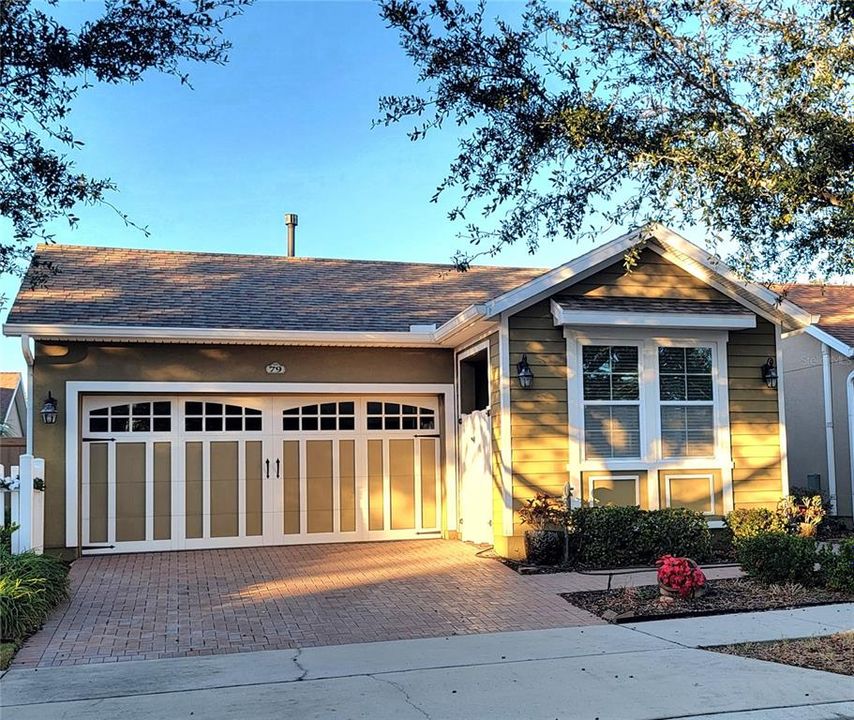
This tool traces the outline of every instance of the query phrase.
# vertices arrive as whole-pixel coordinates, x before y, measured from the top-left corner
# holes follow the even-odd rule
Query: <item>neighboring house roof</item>
[[[57,245],[37,247],[37,256],[59,268],[60,274],[50,279],[47,287],[32,290],[26,277],[6,322],[3,333],[41,338],[112,339],[157,342],[228,342],[416,345],[453,347],[492,328],[502,314],[514,312],[558,293],[611,264],[643,245],[743,306],[777,323],[785,331],[799,331],[814,321],[813,315],[764,286],[742,280],[718,259],[663,226],[655,225],[625,234],[551,270],[477,266],[461,274],[448,265],[118,249]]]
[[[128,249],[59,245],[38,245],[36,256],[52,263],[61,271],[42,288],[32,290],[26,277],[6,322],[11,325],[19,324],[199,328],[221,328],[371,332],[409,332],[411,325],[443,324],[469,306],[484,302],[546,272],[542,269],[476,266],[461,274],[450,265]]]
[[[21,391],[21,374],[17,372],[0,372],[0,422],[7,422],[10,412],[14,405],[16,394]]]
[[[840,341],[843,345],[834,348],[849,356],[854,355],[854,285],[791,284],[776,286],[777,290],[789,300],[818,316],[819,320],[815,327]]]

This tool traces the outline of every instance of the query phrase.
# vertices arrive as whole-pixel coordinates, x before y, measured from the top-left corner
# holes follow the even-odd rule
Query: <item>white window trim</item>
[[[666,507],[671,507],[671,480],[692,479],[708,479],[709,485],[710,511],[703,511],[703,515],[709,515],[714,516],[716,513],[715,490],[714,485],[714,473],[664,473],[665,499]]]
[[[591,503],[594,501],[593,494],[595,487],[595,481],[600,480],[618,481],[633,480],[635,487],[635,504],[640,506],[641,500],[640,475],[636,474],[588,474],[588,496]]]
[[[729,512],[733,507],[732,468],[729,415],[727,351],[728,332],[706,331],[669,331],[667,335],[638,328],[596,328],[585,330],[564,327],[567,348],[569,429],[569,472],[573,493],[581,496],[581,473],[586,472],[608,472],[644,469],[648,471],[648,500],[650,509],[657,509],[660,504],[658,488],[658,471],[720,470],[723,483],[723,513]],[[641,386],[640,390],[641,404],[640,422],[641,446],[645,451],[641,458],[601,459],[587,460],[584,456],[584,423],[583,382],[581,367],[581,347],[585,344],[639,344],[644,352],[639,354]],[[711,458],[664,458],[661,451],[659,390],[657,379],[657,350],[658,346],[687,347],[703,345],[712,347],[713,362],[715,453]]]

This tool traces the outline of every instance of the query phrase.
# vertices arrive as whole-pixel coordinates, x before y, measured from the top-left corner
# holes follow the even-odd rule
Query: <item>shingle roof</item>
[[[728,299],[714,300],[664,299],[600,297],[566,295],[555,298],[563,308],[569,311],[600,311],[638,313],[708,313],[739,314],[749,312],[744,306],[733,300]]]
[[[102,326],[356,331],[362,332],[409,331],[411,324],[442,324],[472,304],[483,303],[544,273],[543,269],[476,266],[461,274],[450,265],[144,250],[62,245],[40,245],[36,252],[38,259],[51,262],[61,271],[43,288],[32,290],[26,277],[6,321],[10,324],[72,324]]]
[[[854,348],[854,285],[789,284],[775,287],[787,299],[814,314],[820,315],[818,327],[850,346]]]
[[[17,372],[0,372],[0,421],[6,418],[10,405],[14,397],[16,389],[21,381],[21,374]]]

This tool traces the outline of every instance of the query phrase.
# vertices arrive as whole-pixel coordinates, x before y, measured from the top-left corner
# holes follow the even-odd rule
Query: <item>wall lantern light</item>
[[[533,385],[534,375],[527,361],[527,356],[523,355],[519,363],[517,363],[517,375],[520,386],[523,389],[530,389]]]
[[[55,424],[58,416],[58,403],[56,399],[52,397],[50,391],[47,398],[44,402],[40,412],[44,424]]]
[[[762,377],[768,388],[776,390],[778,386],[778,372],[773,358],[769,357],[762,367]]]

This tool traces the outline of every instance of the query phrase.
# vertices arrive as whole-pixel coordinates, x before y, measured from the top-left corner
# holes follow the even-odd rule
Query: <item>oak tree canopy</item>
[[[472,246],[456,255],[462,269],[479,255],[496,253],[513,242],[524,242],[533,253],[541,242],[562,238],[579,239],[596,223],[641,226],[649,222],[705,227],[709,240],[726,239],[738,250],[728,258],[745,272],[781,278],[801,270],[824,276],[854,272],[854,4],[851,0],[570,0],[560,3],[531,0],[520,13],[499,3],[462,4],[449,0],[380,0],[381,14],[420,73],[420,93],[380,98],[380,124],[413,123],[409,136],[416,141],[451,123],[459,127],[459,152],[434,196],[452,195],[451,220],[462,219]]]

